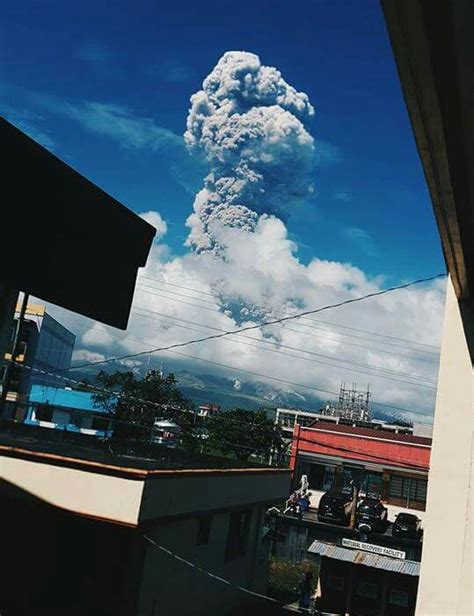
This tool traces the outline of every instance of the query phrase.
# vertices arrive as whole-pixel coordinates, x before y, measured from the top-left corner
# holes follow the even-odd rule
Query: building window
[[[342,576],[336,575],[328,575],[327,577],[327,581],[326,583],[328,590],[342,592],[344,589],[344,579]]]
[[[36,407],[35,412],[35,419],[39,421],[44,421],[51,422],[52,420],[52,416],[53,412],[52,408],[48,405],[40,405]]]
[[[104,431],[104,432],[108,430],[109,422],[109,420],[105,418],[98,417],[94,417],[92,421],[92,429],[97,430]]]
[[[318,464],[311,464],[309,468],[309,477],[308,475],[309,486],[313,489],[319,490],[323,490],[324,486],[325,466]]]
[[[390,604],[402,607],[409,607],[409,595],[407,591],[396,589],[390,589],[389,602]]]
[[[335,467],[322,464],[318,464],[305,462],[300,462],[298,475],[299,479],[305,473],[308,477],[309,485],[310,489],[322,491],[328,491],[332,486],[334,482],[335,472]]]
[[[69,420],[69,424],[74,426],[78,428],[81,428],[83,423],[83,418],[80,413],[75,413],[71,411],[70,413]]]
[[[371,599],[377,599],[378,593],[378,587],[376,583],[371,581],[365,580],[359,580],[356,587],[356,595],[366,598]]]
[[[367,496],[371,497],[378,498],[382,495],[383,487],[383,477],[382,473],[372,472],[367,472],[361,488]]]
[[[208,545],[209,543],[211,529],[212,523],[212,515],[204,515],[198,518],[198,526],[196,542],[197,545]]]
[[[395,475],[390,476],[390,482],[389,495],[391,498],[405,500],[408,507],[411,502],[426,502],[427,490],[427,480]]]
[[[247,509],[230,513],[230,517],[225,557],[226,561],[232,560],[246,553],[247,549],[251,518],[252,513],[251,509]]]

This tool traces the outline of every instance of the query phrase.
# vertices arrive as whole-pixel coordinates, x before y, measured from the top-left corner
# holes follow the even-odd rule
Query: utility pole
[[[29,298],[29,293],[24,293],[19,317],[17,323],[12,348],[10,361],[5,364],[5,369],[2,387],[2,391],[0,405],[0,411],[3,416],[4,414],[6,401],[10,386],[12,374],[15,367],[14,364],[17,358],[20,332],[24,320]],[[12,417],[14,417],[16,410],[16,402],[15,400]]]
[[[358,484],[356,484],[352,479],[351,483],[352,487],[352,501],[351,505],[350,528],[354,530],[355,524],[358,498],[360,489]]]
[[[0,368],[5,367],[5,354],[9,348],[11,337],[11,332],[14,319],[15,310],[18,299],[18,291],[13,289],[2,283],[0,283]],[[0,384],[2,384],[5,375],[4,371],[0,370]]]

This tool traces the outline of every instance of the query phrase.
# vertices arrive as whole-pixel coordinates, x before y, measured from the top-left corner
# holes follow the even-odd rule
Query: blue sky
[[[314,308],[370,293],[399,282],[429,276],[445,270],[432,209],[412,134],[378,0],[295,0],[291,3],[262,0],[175,2],[127,1],[74,3],[55,0],[17,2],[3,6],[0,28],[0,112],[127,206],[157,222],[160,236],[151,253],[144,278],[138,280],[129,327],[124,335],[52,307],[53,315],[77,334],[75,362],[98,361],[189,340],[208,332],[233,330],[244,321],[259,322],[268,314]],[[226,378],[228,393],[243,392],[248,385],[272,401],[276,391],[312,405],[311,397],[322,390],[336,393],[342,380],[371,383],[375,401],[415,410],[429,418],[433,411],[437,366],[436,354],[443,312],[444,280],[324,313],[324,323],[308,320],[285,327],[254,331],[254,342],[228,338],[190,346],[184,357],[175,351],[153,355],[153,361]],[[286,221],[261,216],[252,231],[227,227],[221,231],[225,246],[223,254],[197,253],[184,245],[190,229],[184,225],[192,211],[195,193],[202,188],[206,167],[187,154],[183,138],[191,98],[226,51],[254,52],[264,65],[278,68],[287,83],[308,96],[317,113],[305,126],[316,140],[313,193],[295,205],[290,203]],[[305,175],[299,145],[259,195],[292,195],[289,179]],[[280,130],[291,121],[281,108],[267,116]],[[258,210],[257,204],[226,200],[224,211],[232,220],[232,202]],[[258,140],[252,132],[249,145],[239,146],[248,153],[257,152]],[[253,110],[238,117],[244,124]]]
[[[204,0],[200,2],[89,2],[75,3],[51,1],[4,4],[0,34],[0,111],[50,146],[57,154],[135,211],[159,210],[168,225],[167,242],[176,254],[184,253],[185,221],[192,209],[193,193],[199,186],[202,170],[191,162],[172,134],[183,135],[190,96],[226,50],[255,51],[264,63],[278,68],[289,83],[307,93],[317,112],[311,130],[321,157],[315,176],[316,196],[295,208],[287,224],[292,239],[298,243],[300,257],[305,263],[313,256],[355,264],[369,275],[384,274],[391,283],[444,271],[437,232],[378,1],[298,0],[286,4],[259,0],[226,3]],[[111,110],[128,120],[126,129],[109,123]],[[136,119],[136,130],[131,136],[130,129]]]

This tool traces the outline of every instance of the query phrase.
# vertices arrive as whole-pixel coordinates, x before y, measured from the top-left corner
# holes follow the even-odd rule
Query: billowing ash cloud
[[[261,214],[273,214],[285,218],[285,212],[294,200],[312,193],[311,176],[315,139],[307,132],[307,125],[315,112],[306,94],[298,91],[285,82],[278,70],[262,65],[258,56],[252,53],[232,51],[225,53],[203,83],[203,88],[191,97],[191,108],[188,115],[185,142],[190,151],[205,158],[209,166],[209,173],[205,179],[203,189],[196,195],[193,213],[186,222],[191,229],[188,241],[197,251],[214,249],[218,246],[213,230],[220,226],[228,226],[253,231]]]

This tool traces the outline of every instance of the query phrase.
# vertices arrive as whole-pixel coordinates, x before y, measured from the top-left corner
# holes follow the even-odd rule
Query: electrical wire
[[[186,354],[171,350],[170,352],[191,359],[225,368],[229,370],[241,372],[257,376],[264,379],[273,380],[297,387],[301,387],[333,396],[338,396],[338,393],[323,389],[296,383],[295,382],[247,370],[226,364],[205,359],[198,356]],[[381,406],[406,413],[415,414],[426,416],[426,412],[412,410],[397,406],[379,402],[373,399],[372,403],[377,406]],[[57,373],[45,372],[45,374],[67,381],[81,385],[81,381],[70,379],[61,376]],[[124,337],[121,339],[127,339],[141,344],[146,341],[140,339],[129,337]],[[35,369],[30,366],[25,366],[17,364],[20,367]]]
[[[347,370],[347,367],[286,352],[279,349],[286,348],[319,357],[328,359],[350,365],[351,372],[355,372],[366,375],[369,375],[402,383],[406,385],[419,386],[435,390],[431,385],[436,385],[436,381],[425,376],[403,372],[356,362],[313,352],[265,340],[261,340],[247,336],[242,337],[261,343],[259,344],[252,344],[230,338],[227,341],[270,352],[300,360],[345,370]],[[220,331],[226,331],[224,330],[204,325],[155,311],[139,308],[141,310],[175,321],[180,321],[208,329]],[[101,327],[100,331],[103,331],[120,341],[128,340],[135,343],[146,344],[147,340],[135,338],[130,336],[120,336]],[[176,327],[200,333],[204,330],[177,324]],[[147,318],[155,322],[159,322],[158,320],[145,314],[135,312],[135,316],[142,318]],[[394,376],[405,376],[416,381],[412,381],[400,378],[394,378]],[[266,344],[273,345],[278,348],[267,348],[259,345]],[[353,366],[365,368],[373,371],[371,372],[359,370]],[[86,328],[89,326],[77,323],[77,327]]]
[[[432,364],[436,363],[435,359],[430,359],[404,353],[400,353],[390,350],[367,346],[356,342],[352,342],[338,338],[334,338],[327,336],[322,336],[313,332],[302,331],[293,327],[288,327],[286,324],[282,326],[287,331],[293,332],[307,336],[309,335],[320,340],[329,340],[340,344],[353,346],[378,353],[384,353],[391,356],[404,357],[415,361],[419,361]],[[225,313],[200,306],[172,298],[162,295],[158,296],[172,301],[201,308],[217,314],[224,315]],[[149,310],[149,309],[139,305],[134,308],[136,309],[145,310]],[[302,325],[311,330],[315,328],[309,327],[308,325]],[[377,344],[382,344],[382,342],[374,341]],[[414,352],[420,352],[416,348]],[[153,293],[151,295],[157,295],[159,294]],[[326,332],[331,330],[322,330]],[[426,351],[420,351],[426,353]]]
[[[344,367],[337,364],[332,364],[325,362],[282,351],[279,349],[287,349],[338,362],[351,365],[351,371],[386,378],[400,382],[419,385],[425,387],[435,389],[423,383],[414,383],[400,379],[393,378],[385,375],[397,375],[419,380],[436,385],[436,381],[425,376],[398,371],[390,369],[352,361],[337,357],[322,354],[264,339],[260,339],[240,334],[236,335],[260,344],[248,344],[230,337],[228,341],[282,355],[333,367],[345,369]],[[223,332],[227,330],[198,323],[189,320],[176,317],[148,309],[139,308],[140,310],[172,320],[191,324],[205,329]],[[186,327],[181,325],[176,326],[200,333],[204,331]],[[353,368],[353,366],[368,369],[374,371],[369,373]],[[270,349],[260,346],[263,344],[271,345],[277,348]],[[155,321],[157,320],[140,314],[138,315]]]
[[[425,343],[410,340],[403,338],[377,332],[370,331],[335,323],[308,318],[304,320],[314,323],[330,325],[332,327],[338,327],[368,334],[372,336],[378,336],[411,344],[429,347],[439,351],[439,347]],[[143,278],[161,284],[178,288],[211,297],[215,300],[216,298],[216,294],[188,287],[160,279],[151,277],[150,276],[140,275],[139,280]],[[275,310],[273,307],[261,304],[253,304],[252,306],[266,310]],[[152,289],[156,289],[156,287],[152,285],[141,285]],[[198,299],[191,296],[183,295],[181,296],[193,299]],[[205,302],[215,305],[215,301],[213,302]],[[275,312],[283,313],[280,309]]]
[[[272,320],[249,326],[205,337],[187,341],[136,353],[94,362],[89,362],[73,366],[67,370],[72,370],[85,367],[141,356],[172,349],[184,347],[189,345],[214,339],[221,338],[234,334],[257,329],[270,325],[277,324],[296,319],[309,314],[315,314],[327,310],[359,302],[367,299],[384,295],[391,292],[407,288],[419,284],[431,281],[441,277],[445,277],[445,274],[436,274],[438,275],[420,279],[401,285],[395,286],[382,290],[321,307],[316,309],[307,310],[297,314]]]
[[[173,408],[176,410],[184,410],[180,407],[174,407],[143,399],[123,393],[92,385],[79,380],[64,376],[31,366],[8,360],[16,366],[20,368],[37,372],[45,375],[54,377],[81,387],[88,387],[93,390],[120,398],[128,398],[146,404],[150,404],[157,407],[166,408]],[[375,401],[372,404],[385,407],[407,413],[416,415],[418,414],[426,417],[426,413]],[[302,386],[307,388],[331,395],[337,396],[338,393],[308,386]],[[239,371],[248,372],[248,371],[218,363],[220,366]],[[180,352],[173,351],[177,354],[194,359],[200,359]],[[271,377],[266,375],[262,378],[276,379],[276,377]],[[297,386],[298,384],[287,381],[283,382]],[[210,363],[217,363],[210,360],[201,360]]]
[[[285,610],[298,613],[304,612],[316,616],[320,615],[319,611],[312,608],[294,608],[269,596],[261,594],[238,585],[234,584],[228,580],[220,576],[210,572],[204,569],[198,565],[182,557],[165,547],[157,543],[149,536],[144,534],[143,536],[145,540],[157,549],[184,565],[210,578],[235,589],[239,591],[274,604]]]
[[[178,303],[221,315],[226,314],[223,311],[198,304],[171,297],[162,293],[156,293],[143,289],[138,286],[137,290],[145,293]],[[305,328],[311,332],[309,335],[319,339],[329,340],[341,342],[339,338],[324,336],[314,333],[314,330],[328,331],[331,332],[332,330],[324,328],[306,325],[305,323],[298,322],[298,325]],[[406,345],[399,345],[385,341],[370,340],[376,344],[381,344],[406,349]],[[437,357],[438,353],[421,349],[413,349],[413,351]],[[341,334],[341,332],[333,332],[343,335],[366,341],[371,341],[365,337],[357,336],[351,334]],[[308,335],[307,331],[301,331],[300,329],[290,328],[285,324],[285,329],[291,331]],[[422,361],[430,361],[434,364],[434,360],[430,360],[422,358],[416,358]],[[272,310],[277,314],[287,314],[278,310]],[[351,344],[355,346],[362,346],[357,344],[344,341],[345,344]],[[166,289],[166,293],[176,294]],[[215,303],[209,302],[205,302],[207,303],[215,306]],[[380,349],[372,349],[375,351],[384,351]],[[178,293],[177,295],[184,297],[188,297]]]
[[[268,379],[298,387],[304,388],[333,396],[338,396],[339,393],[311,386],[301,384],[291,381],[239,368],[218,362],[183,353],[178,351],[172,350],[171,352],[178,355],[222,367],[235,371],[237,371],[254,375],[264,379]],[[415,414],[426,416],[425,412],[412,410],[389,404],[378,402],[374,400],[371,403],[377,406],[381,406],[406,413]]]

